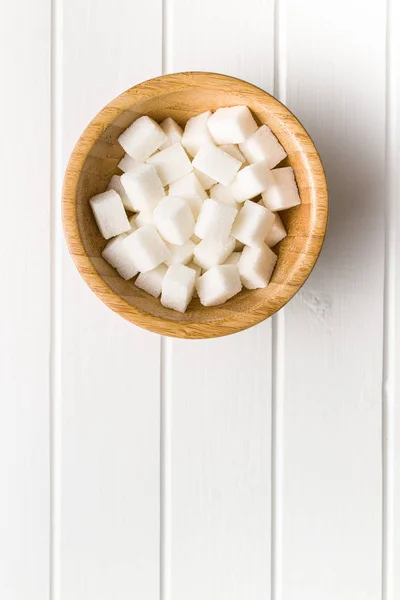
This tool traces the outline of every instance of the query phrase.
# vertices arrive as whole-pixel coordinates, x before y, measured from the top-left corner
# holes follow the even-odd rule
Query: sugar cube
[[[165,264],[161,264],[153,269],[144,273],[140,273],[135,282],[135,286],[145,291],[149,294],[156,298],[160,296],[162,288],[162,282],[166,273],[168,269]]]
[[[265,161],[270,169],[274,167],[287,156],[286,152],[268,126],[262,124],[247,140],[240,144],[240,149],[249,163]]]
[[[169,196],[176,196],[185,199],[189,205],[191,209],[195,219],[197,218],[201,208],[204,199],[208,198],[208,196],[195,174],[192,172],[182,178],[172,183],[169,187]]]
[[[200,239],[221,240],[226,240],[231,232],[232,226],[238,212],[237,208],[223,204],[212,199],[209,199],[204,201],[198,218],[195,227],[195,233]]]
[[[119,234],[130,230],[130,226],[121,198],[115,190],[109,190],[92,197],[89,201],[91,207],[98,227],[102,235],[106,240]]]
[[[133,158],[140,161],[144,161],[150,156],[166,141],[167,137],[163,130],[154,120],[147,116],[142,116],[135,121],[119,136],[118,141],[125,151]]]
[[[232,228],[232,236],[244,244],[250,246],[258,246],[262,244],[271,230],[275,218],[274,214],[263,206],[251,201],[246,201],[243,207],[239,213]]]
[[[126,250],[132,258],[137,267],[138,271],[143,272],[150,271],[162,263],[169,259],[169,252],[164,242],[153,225],[146,225],[132,232],[123,240],[123,244]]]
[[[152,212],[148,211],[142,211],[135,215],[134,216],[134,222],[137,229],[146,225],[154,225],[154,221],[153,217]]]
[[[278,211],[291,208],[300,204],[301,202],[293,170],[291,167],[285,167],[271,171],[273,178],[273,185],[262,193],[262,199],[265,206],[273,211]]]
[[[245,247],[239,260],[238,267],[241,279],[244,286],[249,289],[265,288],[270,280],[273,271],[277,261],[277,256],[265,243],[258,247]]]
[[[213,185],[217,183],[216,180],[213,179],[204,173],[203,173],[195,168],[194,167],[193,171],[202,186],[206,191],[210,189]]]
[[[175,264],[186,264],[190,262],[193,258],[193,252],[196,244],[190,239],[182,245],[177,245],[166,242],[167,247],[170,253],[170,258],[166,262],[167,266],[171,266]]]
[[[241,256],[241,252],[239,252],[235,251],[228,257],[224,264],[237,264],[239,261]]]
[[[128,233],[122,233],[109,241],[102,252],[102,256],[110,265],[114,267],[123,278],[127,280],[135,276],[139,272],[132,257],[126,251],[125,247],[122,242],[127,237]]]
[[[179,179],[193,170],[192,164],[189,159],[185,151],[180,143],[176,143],[150,157],[147,162],[155,167],[163,185],[168,185]]]
[[[164,239],[172,244],[182,245],[194,234],[194,218],[190,208],[186,201],[180,198],[168,196],[159,203],[153,213],[153,219],[160,233]]]
[[[226,240],[222,241],[208,240],[202,240],[194,249],[194,257],[193,261],[203,269],[207,270],[216,265],[223,264],[233,251],[235,246],[235,239],[231,236]]]
[[[164,277],[162,283],[162,289],[161,302],[163,306],[167,307],[179,312],[184,313],[193,295],[196,278],[196,272],[188,267],[180,264],[170,266]]]
[[[239,161],[219,148],[209,143],[202,146],[196,155],[193,161],[193,165],[195,168],[216,180],[216,181],[225,185],[229,185],[235,177],[235,176],[241,165],[240,161]]]
[[[246,162],[246,160],[244,156],[240,150],[238,145],[236,144],[221,144],[219,147],[225,152],[229,154],[233,157],[240,161],[242,164]]]
[[[130,201],[122,184],[120,176],[114,174],[111,178],[107,188],[107,190],[115,190],[119,195],[126,210],[133,211]]]
[[[213,266],[197,280],[197,290],[201,303],[205,306],[215,306],[223,303],[241,291],[242,286],[237,265],[233,264]]]
[[[127,154],[125,154],[118,164],[118,167],[124,172],[126,172],[132,169],[142,162],[131,157]]]
[[[247,106],[234,106],[232,107],[220,108],[208,119],[207,124],[212,137],[217,144],[238,144],[243,142],[257,130],[257,124]]]
[[[221,203],[239,209],[239,203],[234,199],[232,191],[230,186],[225,186],[221,184],[217,183],[210,189],[210,197],[215,200]]]
[[[173,196],[177,196],[183,198],[197,196],[204,200],[208,198],[206,191],[200,183],[195,173],[192,172],[170,184],[169,189],[169,194]]]
[[[190,156],[194,157],[202,145],[206,143],[213,143],[213,140],[208,129],[207,124],[208,120],[211,115],[211,111],[206,111],[196,116],[192,117],[187,121],[182,138],[182,144],[188,152]]]
[[[152,211],[156,205],[165,195],[164,189],[159,177],[154,166],[143,163],[135,167],[121,176],[121,182],[129,199],[129,210],[136,211]]]
[[[201,267],[193,262],[191,262],[187,264],[188,267],[195,271],[196,275],[195,282],[195,287],[193,293],[193,297],[197,297],[198,295],[196,287],[197,282],[202,273],[202,271]]]
[[[170,117],[165,118],[160,124],[161,128],[167,136],[167,140],[160,146],[160,150],[164,149],[172,145],[177,142],[181,142],[183,133],[183,129],[178,124],[175,120]]]
[[[271,229],[267,235],[265,239],[265,243],[271,248],[273,247],[288,235],[287,234],[284,225],[279,215],[275,213],[275,218]]]
[[[231,184],[231,190],[235,199],[240,202],[254,198],[261,193],[274,184],[274,178],[265,161],[263,162],[255,163],[244,168],[238,172]]]

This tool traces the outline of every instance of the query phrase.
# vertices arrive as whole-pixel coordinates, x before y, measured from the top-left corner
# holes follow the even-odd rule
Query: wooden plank
[[[294,0],[287,0],[280,28],[284,50],[281,65],[286,83],[286,102],[312,135],[321,154],[328,178],[331,211],[326,244],[317,267],[300,294],[285,310],[285,328],[282,342],[285,348],[284,391],[279,399],[282,403],[279,444],[282,448],[281,484],[277,494],[279,510],[277,528],[281,553],[277,558],[277,599],[337,600],[378,600],[381,596],[382,500],[381,403],[382,375],[384,229],[383,199],[385,163],[385,6],[377,0],[324,3],[313,0],[300,4]]]
[[[62,317],[63,333],[62,355],[63,367],[61,430],[61,532],[60,579],[61,599],[90,600],[140,598],[144,600],[159,599],[159,400],[160,338],[134,327],[107,309],[84,284],[72,263],[63,243]],[[150,0],[139,7],[128,0],[120,0],[114,8],[106,2],[69,0],[63,2],[63,66],[64,106],[62,124],[64,165],[80,132],[103,105],[130,86],[161,73],[161,0]]]
[[[39,0],[34,3],[24,0],[15,4],[2,3],[0,7],[0,38],[3,42],[0,57],[0,79],[2,86],[0,108],[3,118],[0,149],[2,214],[1,254],[2,258],[2,292],[0,302],[0,383],[1,387],[0,418],[0,597],[9,600],[44,600],[48,599],[49,561],[49,438],[50,271],[50,190],[51,150],[50,123],[51,107],[50,82],[51,30],[50,7],[48,0]]]
[[[271,445],[271,322],[266,322],[248,331],[225,338],[198,342],[166,341],[166,363],[164,441],[165,458],[164,467],[165,530],[164,535],[164,598],[175,600],[213,598],[235,600],[246,598],[268,598],[270,593]],[[252,11],[258,18],[248,26],[248,6],[241,1],[188,3],[183,0],[168,3],[166,18],[166,71],[202,70],[225,73],[245,79],[267,90],[273,90],[273,1],[252,1]]]

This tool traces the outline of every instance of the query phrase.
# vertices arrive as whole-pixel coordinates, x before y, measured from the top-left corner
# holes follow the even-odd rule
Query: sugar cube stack
[[[248,106],[232,106],[195,115],[188,120],[184,128],[171,117],[167,117],[159,124],[146,115],[140,117],[120,135],[119,142],[126,153],[117,165],[122,175],[113,174],[106,191],[89,200],[100,233],[107,241],[101,257],[110,264],[123,279],[133,280],[137,288],[159,300],[164,307],[184,314],[193,298],[205,306],[219,306],[240,292],[243,286],[250,290],[266,287],[270,280],[278,258],[272,249],[288,235],[277,211],[295,207],[301,202],[293,169],[289,167],[274,168],[287,156],[285,150],[267,125],[258,126]]]

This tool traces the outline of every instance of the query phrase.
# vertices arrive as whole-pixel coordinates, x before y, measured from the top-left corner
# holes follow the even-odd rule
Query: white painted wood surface
[[[400,419],[398,386],[400,277],[399,162],[400,15],[396,0],[381,1],[255,0],[202,0],[150,0],[144,3],[64,0],[21,2],[0,6],[2,109],[1,155],[3,212],[0,365],[0,598],[7,600],[209,599],[222,600],[397,600],[400,593]],[[74,143],[91,117],[111,98],[138,82],[162,73],[188,69],[220,71],[246,79],[278,95],[301,120],[320,149],[330,185],[331,217],[325,249],[314,272],[298,296],[274,319],[233,337],[209,341],[164,340],[130,325],[106,309],[84,284],[70,261],[60,229],[58,199],[62,172]],[[18,223],[18,244],[13,230],[7,223]]]

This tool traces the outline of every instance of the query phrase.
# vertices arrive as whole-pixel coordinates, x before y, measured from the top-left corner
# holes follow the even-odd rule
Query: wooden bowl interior
[[[314,148],[308,137],[291,113],[273,98],[259,89],[257,94],[249,93],[249,89],[258,90],[247,84],[238,85],[233,92],[229,86],[221,86],[221,81],[211,79],[208,86],[185,86],[179,89],[166,87],[137,102],[135,96],[131,95],[131,104],[118,115],[104,130],[95,142],[86,158],[78,181],[76,197],[76,214],[78,226],[84,249],[91,261],[94,268],[109,287],[132,307],[164,320],[200,324],[235,318],[240,319],[241,314],[256,311],[261,307],[264,317],[274,313],[292,296],[308,275],[310,269],[309,264],[304,264],[304,256],[315,254],[315,263],[325,230],[326,217],[318,219],[318,205],[315,201],[318,185],[325,189],[325,180],[315,181],[313,161],[319,161]],[[98,230],[89,205],[89,199],[96,194],[105,191],[112,174],[122,174],[117,165],[124,153],[117,140],[122,131],[141,115],[147,115],[159,122],[168,116],[173,117],[182,127],[190,117],[209,109],[243,104],[248,106],[260,124],[266,123],[279,139],[289,156],[280,166],[291,165],[294,170],[301,197],[301,205],[280,213],[288,233],[287,237],[273,250],[278,254],[278,261],[270,284],[264,289],[250,291],[244,290],[221,307],[204,308],[197,299],[193,300],[184,315],[163,307],[160,302],[135,286],[134,280],[124,281],[100,255],[106,243]]]

